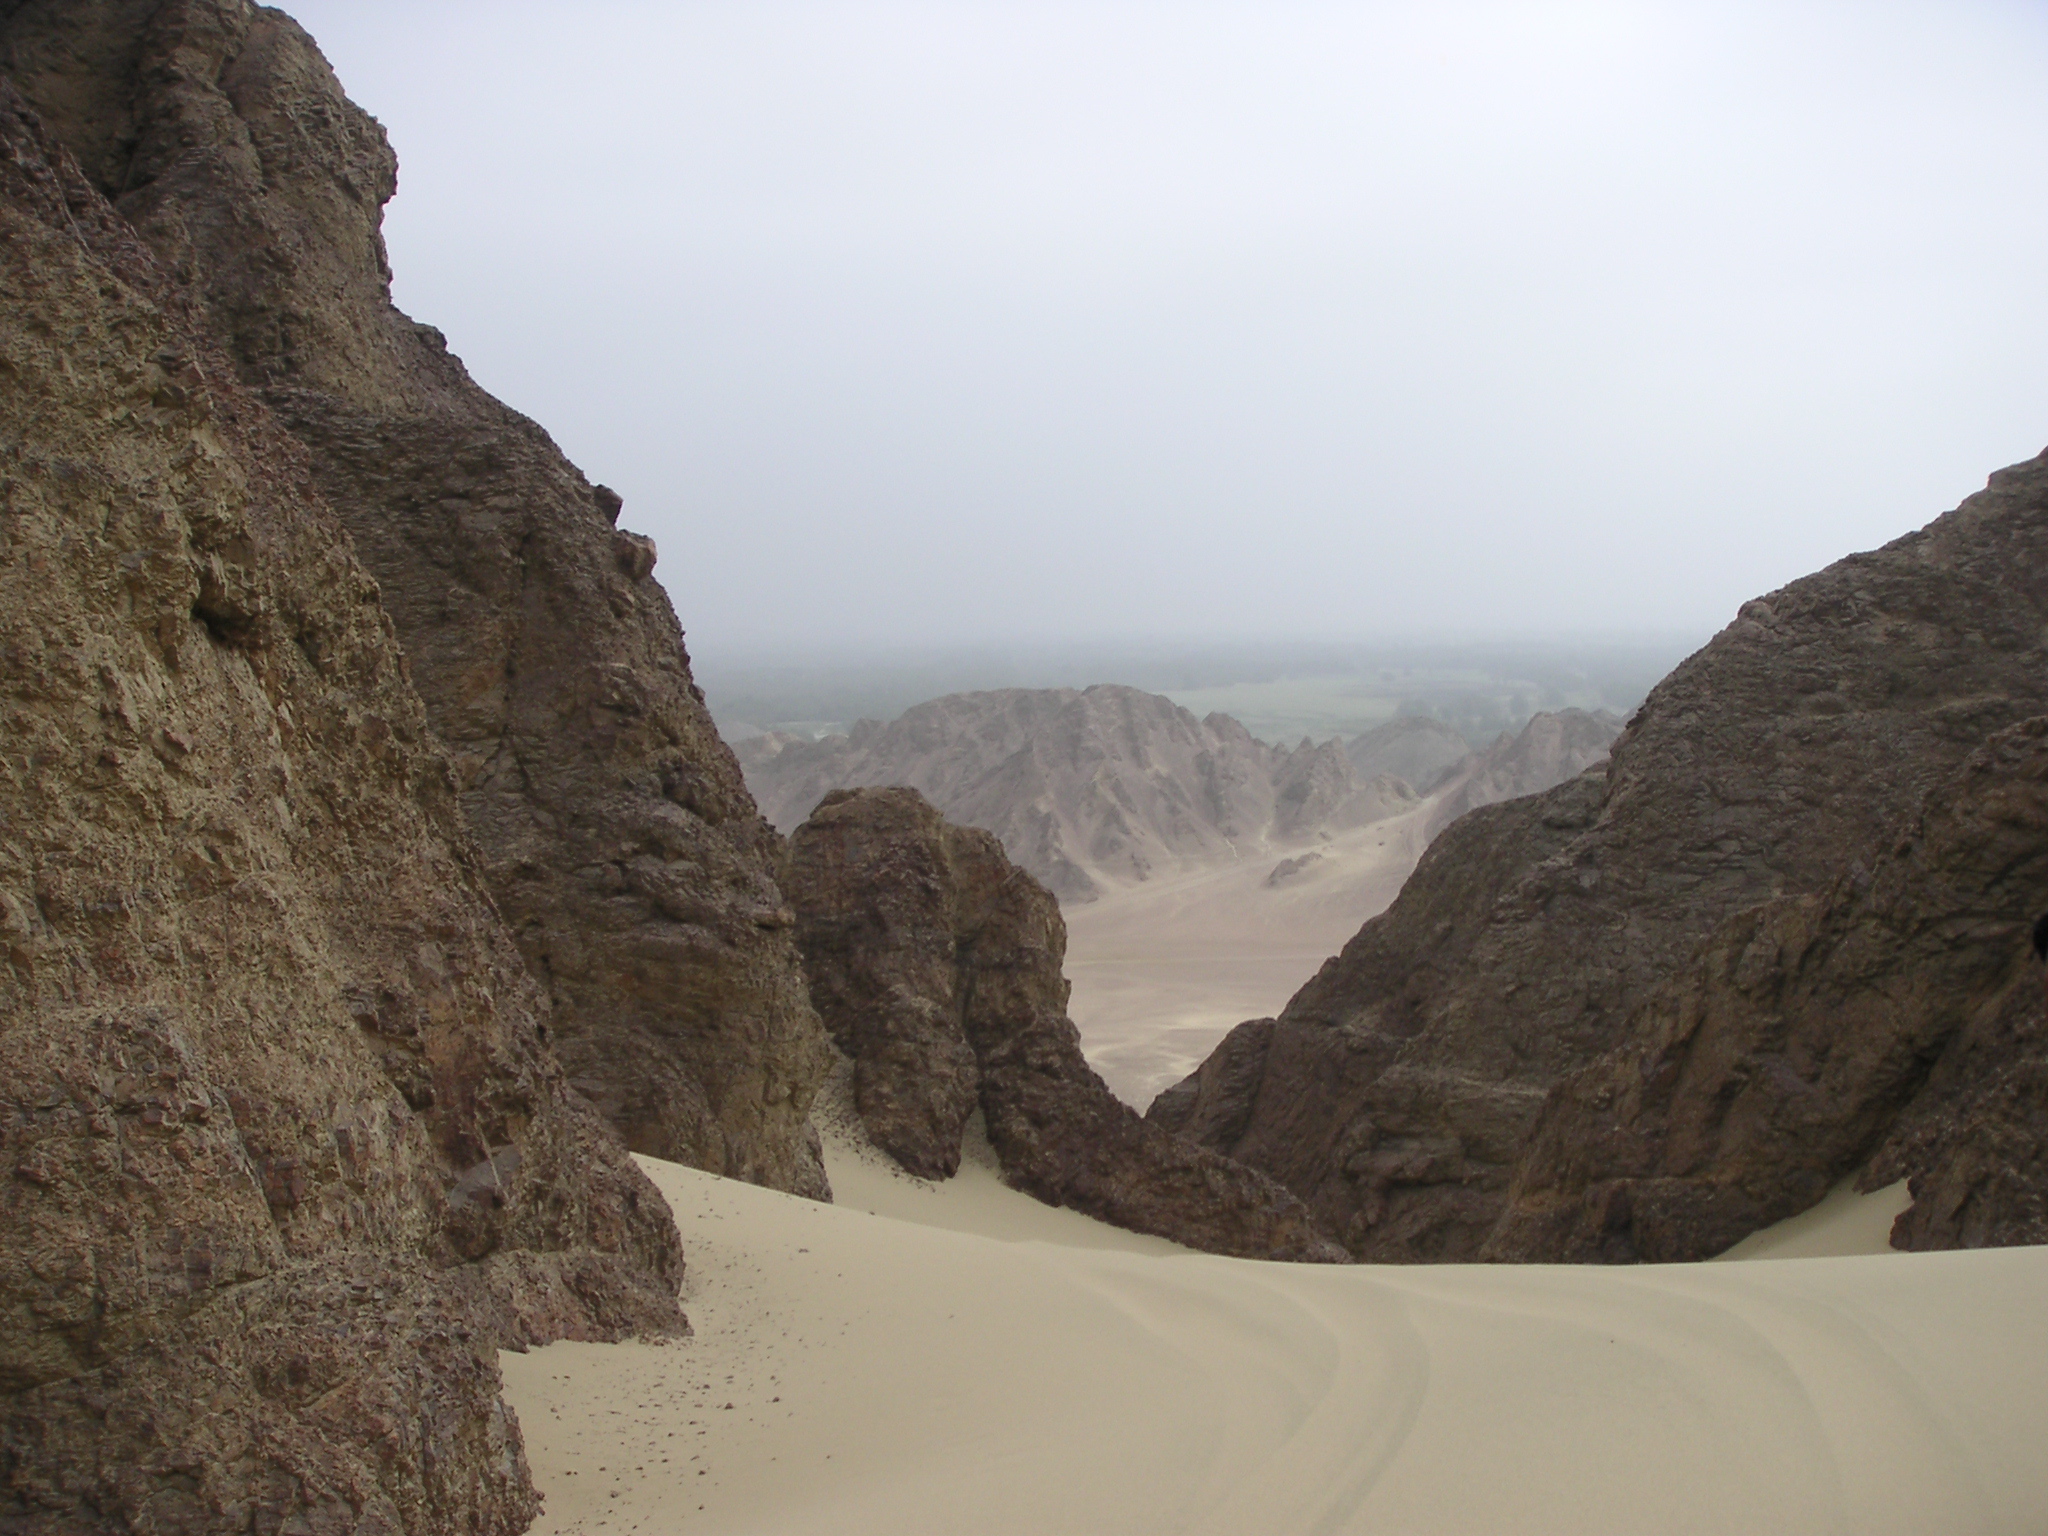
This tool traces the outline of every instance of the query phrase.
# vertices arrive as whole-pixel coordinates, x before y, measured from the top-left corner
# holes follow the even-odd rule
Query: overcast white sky
[[[443,329],[481,383],[539,421],[662,547],[661,577],[697,644],[1139,636],[1350,636],[1717,628],[1745,598],[1923,523],[2048,441],[2048,14],[2042,3],[1758,4],[839,3],[465,0],[285,0],[398,147],[402,187],[386,218],[400,306]]]

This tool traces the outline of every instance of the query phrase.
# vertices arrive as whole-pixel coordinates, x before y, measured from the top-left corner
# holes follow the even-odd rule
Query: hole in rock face
[[[194,603],[191,611],[192,617],[203,625],[214,642],[230,648],[244,648],[253,640],[254,624],[247,615],[225,611],[210,606],[203,600]]]

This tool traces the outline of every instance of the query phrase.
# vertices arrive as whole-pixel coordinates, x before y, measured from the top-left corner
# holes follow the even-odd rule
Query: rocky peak
[[[1405,787],[1359,775],[1342,747],[1329,743],[1281,749],[1257,740],[1236,720],[1217,713],[1200,720],[1167,698],[1127,687],[1099,685],[1083,690],[1005,690],[951,695],[917,706],[886,726],[864,721],[849,734],[807,743],[763,736],[741,746],[741,759],[764,808],[780,827],[795,829],[831,789],[892,784],[914,786],[953,820],[996,833],[1009,855],[1066,901],[1078,901],[1185,866],[1225,861],[1272,844],[1286,846],[1392,814],[1413,801]]]
[[[1432,817],[1432,831],[1441,829],[1473,808],[1544,791],[1605,762],[1624,723],[1611,712],[1568,709],[1534,714],[1519,732],[1502,732],[1486,750],[1466,758],[1445,773],[1442,779],[1448,790]]]
[[[237,0],[20,0],[0,16],[0,61],[198,306],[197,313],[239,376],[307,448],[316,486],[346,526],[396,626],[434,735],[449,748],[463,809],[485,856],[488,887],[553,1003],[554,1042],[571,1077],[638,1150],[780,1187],[825,1193],[807,1111],[826,1062],[822,1034],[807,1000],[774,870],[779,851],[695,690],[677,619],[656,582],[652,542],[618,527],[619,497],[586,481],[538,427],[477,388],[439,334],[393,307],[379,225],[396,166],[380,126],[348,100],[312,41],[284,14]]]
[[[1418,793],[1427,793],[1471,755],[1471,745],[1454,727],[1427,716],[1400,716],[1353,739],[1346,748],[1362,778],[1392,775],[1409,783]]]

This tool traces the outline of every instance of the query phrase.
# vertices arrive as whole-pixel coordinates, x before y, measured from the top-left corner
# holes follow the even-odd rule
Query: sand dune
[[[1003,1189],[980,1162],[944,1186],[921,1186],[834,1134],[827,1154],[841,1203],[832,1208],[666,1164],[645,1163],[676,1209],[692,1261],[685,1296],[697,1336],[669,1344],[557,1345],[503,1362],[547,1510],[536,1532],[1026,1533],[1597,1533],[2036,1532],[2048,1503],[2038,1429],[2048,1418],[2048,1311],[2040,1307],[2048,1249],[1868,1256],[1607,1270],[1548,1267],[1330,1268],[1217,1259],[1107,1229]]]

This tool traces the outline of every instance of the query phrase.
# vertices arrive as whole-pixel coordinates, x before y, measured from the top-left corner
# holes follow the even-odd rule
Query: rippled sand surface
[[[503,1358],[536,1478],[548,1501],[538,1532],[1015,1533],[1573,1533],[2038,1533],[2047,1517],[2048,1249],[1782,1258],[1878,1244],[1897,1193],[1847,1199],[1752,1247],[1765,1261],[1616,1269],[1545,1267],[1331,1268],[1216,1259],[1110,1229],[1002,1188],[982,1150],[945,1186],[923,1185],[896,1172],[840,1126],[827,1149],[840,1204],[829,1207],[652,1161],[688,1243],[691,1339],[662,1344],[558,1345]]]

